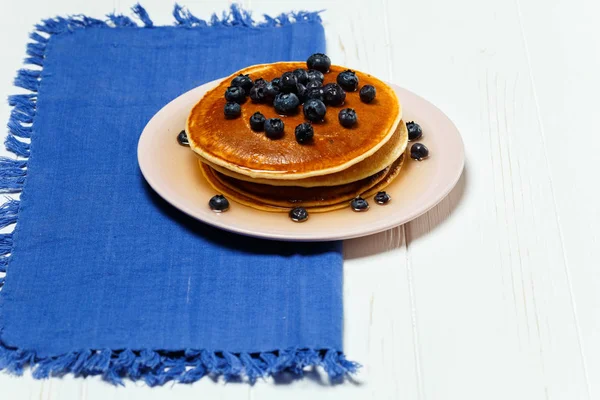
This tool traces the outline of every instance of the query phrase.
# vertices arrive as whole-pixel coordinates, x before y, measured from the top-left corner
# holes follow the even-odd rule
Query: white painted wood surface
[[[345,242],[345,351],[365,366],[353,382],[331,387],[308,379],[280,385],[267,380],[252,386],[203,380],[195,384],[151,388],[129,382],[125,388],[107,385],[98,378],[34,380],[29,376],[13,377],[0,373],[0,399],[162,399],[167,397],[225,399],[334,398],[357,399],[525,399],[600,399],[600,322],[599,201],[597,155],[600,151],[600,133],[597,120],[600,88],[600,6],[598,0],[370,0],[305,0],[299,1],[247,0],[240,3],[257,14],[296,9],[322,9],[330,56],[337,63],[372,73],[421,94],[445,111],[461,130],[466,145],[467,163],[464,175],[451,195],[432,211],[405,226],[375,236]],[[16,91],[10,84],[24,54],[27,35],[33,24],[45,16],[84,13],[98,17],[112,10],[128,13],[130,2],[115,0],[84,2],[73,0],[6,1],[0,5],[0,98]],[[158,0],[144,0],[144,5],[156,23],[171,23],[172,4]],[[228,1],[188,1],[191,12],[204,17],[228,7]],[[1,120],[6,121],[10,110],[4,102],[0,104]]]

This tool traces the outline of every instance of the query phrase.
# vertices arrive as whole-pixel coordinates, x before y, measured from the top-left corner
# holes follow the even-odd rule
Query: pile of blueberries
[[[346,96],[346,92],[357,91],[359,84],[359,79],[353,71],[347,70],[339,73],[335,83],[323,84],[325,73],[329,72],[331,62],[328,56],[319,52],[310,56],[307,60],[308,70],[301,68],[286,72],[269,82],[262,78],[253,81],[248,75],[240,74],[234,78],[225,93],[226,102],[224,109],[225,117],[229,119],[238,118],[241,114],[241,106],[249,96],[253,103],[261,103],[272,104],[276,112],[281,115],[295,115],[301,105],[304,116],[309,122],[299,124],[295,129],[295,136],[298,143],[302,144],[309,143],[315,134],[311,122],[322,122],[326,114],[328,106],[343,106]],[[284,122],[279,118],[273,118],[267,119],[261,112],[256,112],[250,118],[251,129],[257,132],[264,131],[267,137],[273,139],[282,138],[284,131]],[[344,108],[338,112],[338,120],[343,127],[350,128],[356,124],[358,119],[355,110],[351,108]],[[370,103],[375,99],[376,89],[371,85],[364,85],[359,91],[360,99],[366,103]]]

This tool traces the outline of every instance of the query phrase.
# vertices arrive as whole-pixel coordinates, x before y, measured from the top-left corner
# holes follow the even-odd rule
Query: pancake
[[[293,180],[331,174],[344,170],[374,154],[388,141],[395,131],[401,118],[401,107],[394,90],[382,81],[370,75],[355,71],[359,79],[359,88],[368,83],[377,89],[377,98],[370,104],[362,103],[357,92],[347,92],[345,105],[337,107],[329,106],[324,122],[314,124],[315,135],[312,143],[303,145],[297,143],[294,136],[294,128],[305,120],[302,112],[292,116],[278,116],[272,104],[254,104],[248,98],[242,106],[242,116],[232,120],[225,119],[223,109],[226,102],[223,94],[233,78],[239,74],[249,74],[253,80],[261,77],[270,80],[296,68],[306,68],[305,62],[284,62],[248,67],[226,78],[215,88],[207,92],[191,111],[187,119],[186,130],[191,148],[205,160],[213,164],[251,178]],[[277,140],[268,139],[264,133],[254,133],[249,126],[249,118],[257,110],[269,118],[280,117],[285,123],[284,137]],[[350,107],[356,110],[359,122],[352,128],[343,128],[338,121],[338,114],[341,109]],[[325,74],[324,84],[335,82],[338,73],[347,69],[340,66],[331,66],[329,73]]]
[[[336,173],[295,180],[284,180],[253,178],[232,171],[205,160],[202,160],[216,171],[220,173],[239,180],[274,186],[298,186],[302,187],[331,186],[341,185],[363,179],[374,174],[390,165],[405,151],[408,141],[408,134],[405,122],[401,121],[392,137],[376,152],[371,156],[345,170]]]
[[[314,200],[301,203],[286,201],[285,189],[281,187],[274,188],[281,192],[261,193],[259,187],[267,185],[257,185],[249,191],[251,183],[240,181],[236,181],[217,172],[204,163],[198,162],[203,174],[211,186],[218,192],[237,202],[260,210],[274,212],[288,212],[292,207],[301,206],[312,212],[326,212],[346,207],[353,198],[359,195],[370,196],[388,186],[399,173],[404,161],[405,156],[401,155],[394,163],[379,173],[377,177],[372,179],[373,185],[365,185],[363,189],[351,194],[341,195],[342,190],[336,189],[335,193],[326,193],[331,187],[309,189],[315,192],[322,191],[325,201]],[[240,188],[235,184],[244,184],[244,189]]]
[[[272,212],[285,213],[289,212],[292,207],[282,207],[272,206],[256,200],[252,199],[225,186],[212,175],[209,168],[205,169],[202,168],[201,170],[205,178],[214,189],[217,192],[238,203],[261,211]],[[348,202],[345,202],[328,206],[314,207],[308,208],[311,213],[319,213],[332,211],[344,208],[348,206]]]
[[[385,178],[389,168],[384,169],[371,176],[361,180],[342,185],[322,187],[274,186],[254,183],[235,179],[219,173],[213,170],[212,172],[219,181],[225,186],[255,200],[262,201],[269,199],[268,204],[282,207],[295,206],[312,207],[329,205],[352,199],[368,190]]]
[[[369,190],[362,194],[362,196],[367,197],[372,196],[381,191],[382,191],[394,181],[399,174],[404,163],[404,159],[408,156],[404,153],[390,168],[389,172],[387,173],[385,177],[374,186],[369,189]]]

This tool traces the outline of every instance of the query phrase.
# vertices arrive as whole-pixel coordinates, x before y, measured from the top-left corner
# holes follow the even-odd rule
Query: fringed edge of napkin
[[[0,340],[0,369],[21,375],[26,367],[31,367],[35,378],[44,378],[72,373],[77,376],[102,375],[104,379],[114,384],[123,384],[123,378],[143,380],[150,386],[161,385],[169,381],[188,383],[196,381],[207,375],[222,376],[227,380],[247,378],[252,384],[257,378],[289,372],[301,377],[306,367],[322,366],[332,381],[342,379],[348,374],[356,372],[360,365],[346,359],[343,353],[334,349],[292,349],[253,353],[236,353],[203,350],[159,351],[146,349],[142,350],[85,350],[52,357],[38,357],[35,352],[9,347]],[[24,62],[41,68],[33,69],[25,68],[18,71],[14,84],[31,92],[9,96],[9,105],[13,107],[8,124],[9,133],[5,141],[5,148],[16,155],[16,159],[0,157],[0,193],[18,194],[22,192],[26,179],[37,100],[47,44],[52,36],[87,28],[153,28],[154,24],[143,7],[137,3],[132,9],[143,25],[124,15],[109,14],[106,21],[78,15],[66,18],[60,17],[43,20],[29,36],[33,41],[27,44],[27,57]],[[319,12],[297,12],[283,13],[276,17],[264,15],[265,21],[257,23],[248,12],[233,4],[228,12],[224,12],[220,18],[215,13],[209,22],[198,18],[176,3],[174,9],[175,27],[188,28],[200,28],[216,26],[258,28],[281,26],[294,23],[321,22]],[[4,283],[13,245],[13,233],[0,234],[0,291]],[[20,201],[8,198],[0,207],[0,229],[17,223]]]
[[[283,372],[289,372],[301,378],[306,367],[322,366],[332,382],[341,380],[348,374],[356,372],[359,367],[357,363],[346,360],[344,353],[331,349],[322,350],[304,349],[250,353],[213,352],[206,350],[189,350],[174,352],[147,350],[135,351],[129,349],[116,351],[107,349],[76,352],[54,357],[38,358],[34,352],[10,349],[0,345],[0,368],[21,375],[27,366],[33,366],[33,377],[39,379],[71,373],[77,376],[102,375],[103,379],[114,384],[123,385],[123,378],[134,380],[143,380],[150,386],[162,385],[170,381],[185,383],[192,383],[207,375],[215,377],[223,376],[226,381],[248,379],[252,384],[259,378],[278,375]]]

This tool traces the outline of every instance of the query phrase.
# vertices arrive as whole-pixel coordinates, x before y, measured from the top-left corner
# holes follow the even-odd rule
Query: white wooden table
[[[268,380],[255,385],[215,383],[206,378],[193,385],[172,385],[151,389],[142,384],[128,383],[125,388],[109,386],[98,378],[34,380],[28,375],[16,378],[0,373],[0,399],[161,399],[165,398],[250,399],[472,399],[477,400],[600,399],[600,293],[598,163],[600,148],[599,110],[600,106],[600,6],[598,0],[343,0],[304,0],[300,1],[248,0],[240,2],[257,15],[293,9],[322,9],[330,56],[335,62],[375,74],[422,95],[444,110],[461,130],[466,146],[467,161],[464,175],[449,197],[433,210],[405,226],[375,236],[345,242],[345,352],[365,365],[355,381],[332,387],[305,380],[279,386]],[[27,35],[34,23],[47,16],[83,13],[98,17],[110,11],[129,13],[130,2],[115,0],[84,2],[73,0],[3,1],[0,7],[0,98],[16,92],[11,83],[25,51]],[[171,24],[172,3],[159,0],[144,0],[143,4],[157,24]],[[228,7],[228,1],[187,1],[189,9],[202,18]],[[8,121],[9,105],[0,103],[0,120]]]

